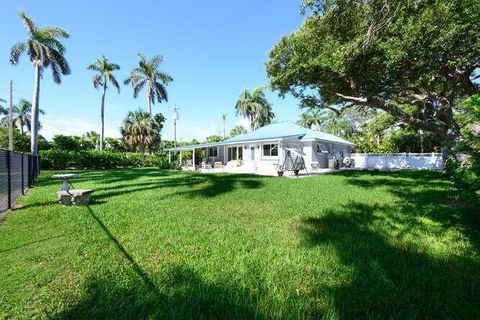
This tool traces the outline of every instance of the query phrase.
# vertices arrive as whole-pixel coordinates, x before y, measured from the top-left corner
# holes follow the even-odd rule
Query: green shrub
[[[480,153],[470,151],[470,154],[465,153],[455,156],[451,156],[447,159],[446,164],[446,171],[453,181],[458,189],[471,192],[475,192],[480,190]]]
[[[139,153],[127,152],[115,152],[94,150],[80,151],[51,150],[39,151],[41,169],[99,169],[122,168],[136,167],[155,166],[164,169],[177,169],[177,164],[172,159],[172,164],[169,164],[167,155],[163,153],[147,155],[143,155]]]

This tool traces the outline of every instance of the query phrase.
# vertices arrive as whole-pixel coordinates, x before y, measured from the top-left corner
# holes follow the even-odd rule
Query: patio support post
[[[193,169],[195,172],[195,148],[193,148],[192,157],[192,161]]]
[[[224,149],[223,158],[224,165],[228,164],[227,163],[227,156],[226,149],[226,145],[224,145]]]
[[[279,160],[278,161],[280,162],[282,158],[283,160],[285,157],[283,153],[284,153],[283,147],[281,147],[281,141],[279,138],[278,143],[278,147],[277,151]]]
[[[179,162],[180,168],[182,165],[182,150],[180,150]]]
[[[168,156],[169,164],[171,164],[171,151],[169,151]]]

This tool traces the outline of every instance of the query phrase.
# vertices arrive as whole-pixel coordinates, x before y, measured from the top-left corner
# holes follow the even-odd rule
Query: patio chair
[[[213,167],[211,161],[207,160],[209,159],[204,159],[204,161],[202,161],[201,165],[202,169],[211,169]]]

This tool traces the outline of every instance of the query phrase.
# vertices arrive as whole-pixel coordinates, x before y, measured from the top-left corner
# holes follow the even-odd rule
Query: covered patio
[[[237,167],[243,159],[243,145],[227,145],[223,142],[215,142],[213,143],[208,143],[192,145],[180,146],[165,149],[169,154],[169,162],[172,163],[172,152],[178,152],[179,156],[178,161],[181,168],[185,170],[200,170],[204,171],[213,170],[213,169],[222,171],[228,165]],[[189,159],[184,159],[186,153],[189,153]]]

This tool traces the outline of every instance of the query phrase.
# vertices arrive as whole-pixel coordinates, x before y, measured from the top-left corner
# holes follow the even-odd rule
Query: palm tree
[[[12,124],[16,126],[20,131],[23,136],[24,132],[24,128],[26,127],[27,131],[31,133],[32,125],[31,113],[32,109],[32,104],[28,101],[22,98],[17,105],[12,105]],[[9,119],[9,115],[3,117],[1,121],[3,125],[8,125]],[[39,109],[39,114],[45,115],[45,112],[43,110]],[[39,122],[39,128],[41,128],[41,124]],[[8,110],[7,113],[8,115]]]
[[[110,82],[117,90],[120,94],[120,87],[117,80],[113,74],[113,71],[119,70],[120,66],[114,63],[110,63],[106,57],[102,56],[101,58],[96,60],[86,68],[89,70],[92,70],[98,72],[93,76],[93,82],[94,88],[99,89],[97,88],[102,87],[101,114],[101,123],[100,146],[100,150],[103,150],[104,144],[104,116],[105,98],[107,87]]]
[[[275,114],[273,113],[271,105],[269,104],[267,100],[265,104],[260,104],[260,106],[257,110],[254,120],[253,124],[255,129],[265,126],[269,124],[274,120]]]
[[[227,115],[226,114],[222,114],[223,130],[223,139],[227,138],[226,137],[225,129],[226,123],[226,119]]]
[[[90,147],[96,148],[99,144],[100,139],[100,135],[97,132],[93,131],[88,131],[90,132],[86,132],[82,137],[82,141],[83,140],[88,143],[86,144]]]
[[[258,87],[251,94],[248,89],[244,89],[239,97],[235,106],[238,115],[242,116],[248,120],[251,130],[253,130],[270,123],[273,119],[274,115],[271,108],[271,105],[266,98],[264,94],[264,87]]]
[[[297,123],[302,126],[308,128],[312,128],[312,125],[316,130],[320,130],[321,124],[323,122],[324,118],[322,111],[322,110],[315,108],[309,108],[309,109],[300,114],[300,118],[298,122]]]
[[[160,132],[162,124],[158,123],[158,118],[153,117],[147,112],[140,110],[136,111],[130,111],[124,121],[121,128],[121,132],[123,139],[125,145],[131,149],[135,149],[143,153],[148,148],[150,152],[154,146],[160,142]]]
[[[247,133],[247,131],[244,127],[240,125],[236,125],[230,132],[230,136],[236,136],[238,135]]]
[[[156,100],[159,104],[163,101],[168,102],[166,87],[173,79],[170,75],[158,69],[159,65],[163,62],[163,58],[160,54],[155,56],[149,61],[144,55],[139,53],[138,55],[140,60],[138,66],[132,70],[130,76],[124,81],[125,85],[131,84],[133,88],[133,94],[134,98],[137,98],[140,91],[146,86],[148,107],[150,116],[152,113],[151,106]]]
[[[10,55],[10,60],[11,64],[18,64],[21,54],[26,51],[34,67],[35,73],[35,80],[32,104],[32,118],[33,130],[31,130],[31,153],[37,156],[38,146],[39,112],[40,81],[44,69],[50,67],[52,72],[52,76],[55,83],[61,83],[61,76],[70,74],[70,68],[68,63],[64,56],[65,52],[65,48],[59,39],[68,39],[69,35],[64,29],[56,27],[45,27],[41,28],[36,25],[34,21],[30,18],[22,11],[20,16],[27,30],[27,38],[26,42],[17,43],[11,48]]]
[[[252,95],[247,88],[245,88],[240,95],[236,103],[235,107],[237,115],[241,116],[247,119],[250,127],[252,131],[254,129],[253,125],[253,121],[257,106],[255,102],[252,99]]]

